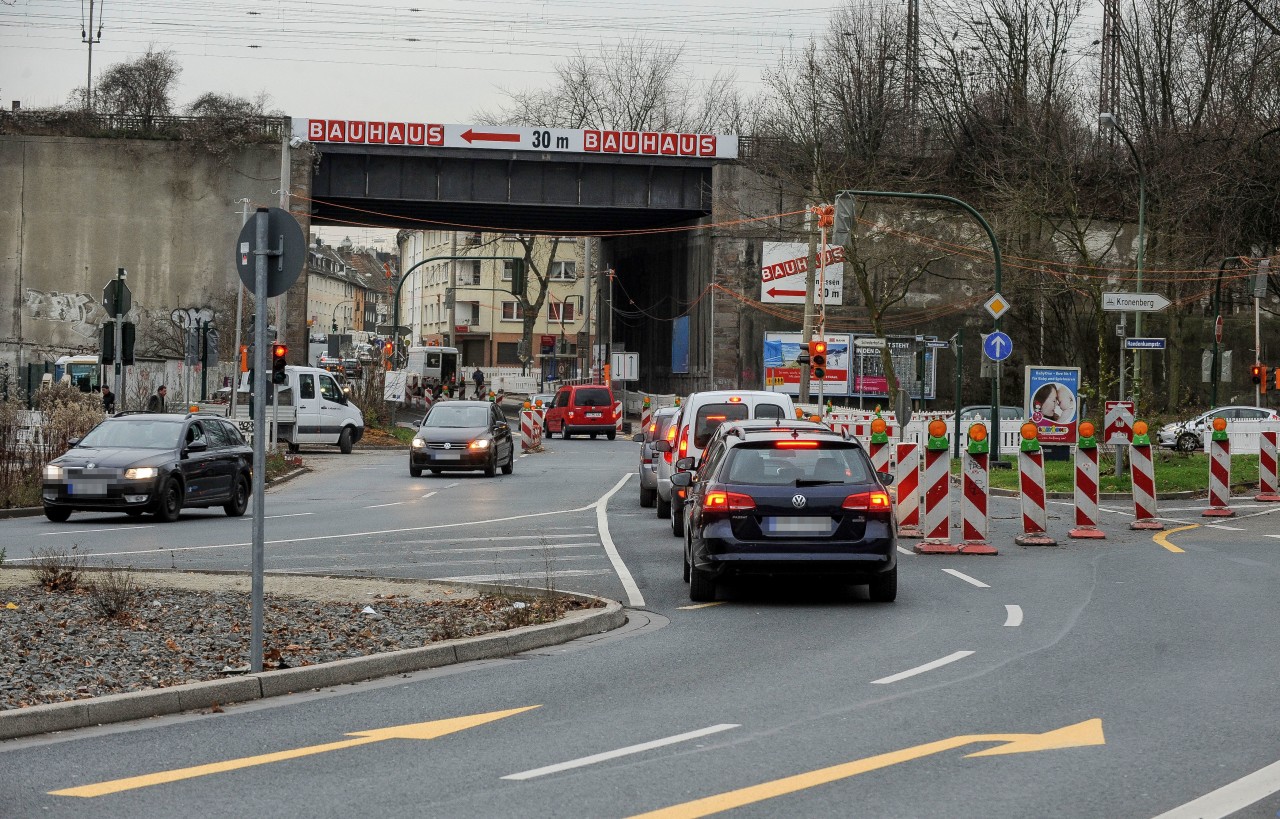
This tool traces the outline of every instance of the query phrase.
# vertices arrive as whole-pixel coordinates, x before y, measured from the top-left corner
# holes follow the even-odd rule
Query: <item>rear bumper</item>
[[[641,464],[639,471],[641,488],[646,489],[656,489],[658,485],[656,470],[652,465],[645,465]]]

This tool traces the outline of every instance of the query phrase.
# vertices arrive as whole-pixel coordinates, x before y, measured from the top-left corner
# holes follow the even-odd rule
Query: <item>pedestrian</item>
[[[166,402],[167,389],[165,385],[160,385],[152,396],[148,399],[147,408],[147,413],[164,413],[167,411]]]
[[[108,414],[114,414],[115,410],[116,398],[108,385],[102,385],[102,398],[103,410]]]
[[[484,381],[485,377],[481,368],[478,366],[471,376],[475,383],[475,391],[474,400],[482,400],[484,396]]]

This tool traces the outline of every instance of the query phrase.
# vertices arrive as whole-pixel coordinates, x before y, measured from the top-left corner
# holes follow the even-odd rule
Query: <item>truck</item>
[[[286,366],[286,383],[278,386],[278,394],[272,388],[276,386],[268,382],[267,424],[279,417],[275,440],[285,442],[291,452],[296,452],[301,444],[317,444],[337,446],[343,454],[350,454],[354,445],[364,434],[364,422],[361,410],[349,400],[333,374],[317,367]],[[239,387],[236,410],[232,420],[247,438],[253,434],[249,373],[243,373]],[[279,395],[279,407],[272,404],[271,397],[274,393]]]

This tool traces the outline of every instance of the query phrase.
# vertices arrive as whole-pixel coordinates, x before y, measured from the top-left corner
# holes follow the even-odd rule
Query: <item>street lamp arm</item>
[[[431,257],[423,259],[405,270],[396,286],[393,298],[393,315],[392,334],[396,341],[395,348],[398,353],[399,341],[400,297],[404,284],[408,281],[409,275],[424,265],[438,261],[467,260],[484,260],[523,261],[523,257],[505,256],[477,256],[452,254]]]

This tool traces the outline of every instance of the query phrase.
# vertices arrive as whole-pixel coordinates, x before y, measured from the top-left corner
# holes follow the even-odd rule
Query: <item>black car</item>
[[[198,414],[188,415],[129,413],[106,419],[73,444],[70,450],[43,467],[43,510],[48,519],[59,522],[67,520],[73,511],[120,511],[134,517],[150,512],[163,522],[176,521],[183,507],[222,506],[228,516],[243,516],[249,502],[252,471],[252,451],[232,424],[221,418]]]
[[[684,472],[672,476],[674,486],[687,485],[684,572],[692,601],[714,601],[718,579],[737,575],[806,575],[868,585],[872,601],[893,602],[897,592],[897,520],[885,485],[890,476],[877,475],[860,443],[827,430],[788,423],[772,426],[755,423],[725,425],[704,454],[696,473]]]
[[[444,470],[483,470],[489,478],[495,475],[499,466],[504,474],[512,474],[515,459],[513,438],[509,424],[498,405],[485,401],[444,401],[433,404],[411,443],[409,470],[412,476],[419,477],[425,468],[436,474]]]

